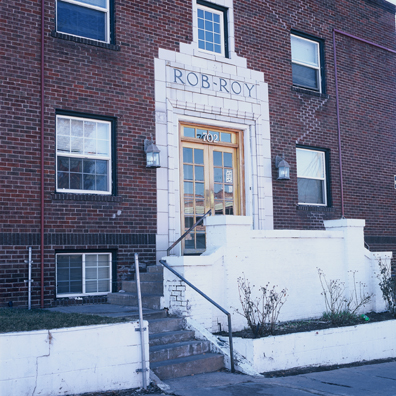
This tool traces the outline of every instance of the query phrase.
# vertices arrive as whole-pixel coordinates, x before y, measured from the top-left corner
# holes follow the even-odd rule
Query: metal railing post
[[[31,277],[32,267],[32,247],[29,247],[28,250],[28,261],[25,260],[25,263],[28,263],[28,280],[23,281],[26,283],[27,281],[28,285],[28,310],[31,310],[31,289],[32,281]]]
[[[138,255],[136,252],[134,256],[135,258],[136,281],[137,285],[137,294],[138,298],[139,316],[140,333],[141,343],[142,365],[143,387],[146,391],[147,388],[146,371],[147,373],[146,364],[145,352],[144,337],[143,316],[142,309],[141,291],[140,284],[140,275],[139,266]]]

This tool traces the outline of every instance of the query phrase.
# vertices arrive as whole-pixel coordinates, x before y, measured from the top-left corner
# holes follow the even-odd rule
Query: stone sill
[[[63,200],[80,201],[87,201],[108,202],[123,202],[123,198],[118,196],[106,195],[86,194],[64,193],[52,193],[51,197],[53,201]]]
[[[297,205],[296,208],[296,210],[307,211],[326,212],[334,212],[336,208],[332,207],[321,206],[305,205]]]
[[[81,37],[78,37],[54,31],[51,31],[51,35],[52,37],[73,42],[80,43],[97,47],[111,50],[116,51],[120,51],[121,47],[118,45],[106,43]]]
[[[330,96],[327,94],[320,93],[315,91],[313,91],[299,87],[295,86],[292,86],[291,89],[293,91],[302,94],[313,96],[323,99],[329,99]]]

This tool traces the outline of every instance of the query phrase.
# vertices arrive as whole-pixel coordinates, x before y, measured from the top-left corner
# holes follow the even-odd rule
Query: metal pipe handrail
[[[211,303],[217,308],[227,315],[228,319],[229,344],[230,349],[231,371],[233,374],[235,371],[233,353],[232,329],[231,320],[231,314],[214,301],[204,293],[191,283],[187,280],[180,274],[172,268],[163,260],[158,261],[170,271],[177,276],[184,282],[192,288],[198,293]]]
[[[211,209],[206,213],[192,226],[180,237],[177,240],[177,241],[172,244],[167,250],[167,256],[171,255],[170,254],[170,251],[186,236],[200,223],[204,220],[204,218],[210,214],[212,210]]]
[[[142,306],[141,288],[140,281],[140,276],[139,265],[138,254],[136,253],[134,254],[135,262],[136,277],[137,293],[138,300],[139,318],[139,326],[141,342],[142,369],[142,373],[143,387],[145,391],[147,389],[146,366],[145,348],[144,339],[143,317]]]

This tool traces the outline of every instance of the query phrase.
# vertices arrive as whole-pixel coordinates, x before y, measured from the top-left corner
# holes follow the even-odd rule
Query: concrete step
[[[140,278],[142,282],[150,282],[150,281],[154,282],[159,281],[163,282],[163,267],[161,266],[151,266],[147,267],[147,272],[144,272],[140,273]]]
[[[183,318],[173,317],[166,317],[168,318],[158,319],[153,319],[149,321],[149,330],[151,334],[173,331],[183,330],[184,325],[184,321]]]
[[[193,340],[195,335],[194,331],[186,330],[179,330],[177,331],[171,331],[160,333],[153,333],[149,334],[149,343],[150,347],[155,346],[175,343]]]
[[[170,378],[174,378],[216,371],[222,369],[224,366],[224,360],[222,355],[210,353],[196,355],[175,359],[151,363],[150,367],[161,380],[165,380]]]
[[[147,272],[152,273],[161,273],[162,275],[164,267],[163,266],[159,264],[160,265],[153,265],[147,266]]]
[[[113,304],[131,306],[138,306],[138,301],[136,293],[124,293],[109,293],[107,296],[108,303]],[[142,295],[142,307],[151,309],[156,310],[160,310],[160,301],[161,295],[151,294]]]
[[[142,295],[145,294],[157,294],[161,295],[163,292],[163,280],[157,281],[143,281],[141,278],[140,286]],[[126,292],[133,293],[137,293],[137,284],[135,280],[131,281],[122,281],[122,289]],[[151,275],[153,274],[149,274],[147,275]]]
[[[210,353],[210,343],[207,341],[200,341],[188,341],[170,344],[164,345],[159,345],[150,347],[150,361],[151,363],[155,362],[171,360],[179,358],[184,357],[206,353]]]

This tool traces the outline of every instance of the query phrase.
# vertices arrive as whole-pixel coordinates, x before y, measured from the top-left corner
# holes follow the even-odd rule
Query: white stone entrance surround
[[[155,64],[155,100],[156,122],[156,143],[161,152],[161,167],[157,171],[157,260],[164,256],[168,247],[181,235],[181,226],[179,178],[179,123],[183,121],[211,126],[237,129],[243,132],[246,215],[252,216],[254,229],[273,229],[273,212],[268,92],[263,73],[248,69],[246,59],[237,56],[234,50],[233,0],[213,0],[214,3],[228,8],[228,22],[229,58],[199,51],[197,43],[196,1],[192,1],[193,15],[193,29],[194,39],[191,44],[180,43],[180,52],[160,49]],[[180,254],[180,246],[171,251],[175,254]]]
[[[207,240],[208,244],[207,251],[201,256],[168,257],[164,258],[172,267],[224,308],[232,314],[233,330],[243,329],[247,324],[245,318],[234,311],[241,308],[237,285],[237,278],[244,275],[257,290],[269,282],[271,286],[277,285],[278,289],[288,288],[288,298],[278,319],[282,321],[320,317],[325,310],[325,306],[317,268],[321,268],[328,279],[338,279],[347,285],[347,293],[353,291],[353,271],[357,280],[367,285],[366,292],[375,294],[371,302],[364,311],[384,311],[386,307],[378,283],[378,256],[383,260],[390,260],[392,252],[372,253],[364,248],[363,232],[365,221],[348,219],[325,221],[326,231],[266,230],[253,230],[251,217],[237,216],[214,216],[206,219]],[[163,306],[168,307],[171,313],[184,314],[212,332],[227,328],[226,316],[214,307],[188,286],[184,286],[175,276],[165,269],[164,274],[164,296]]]

